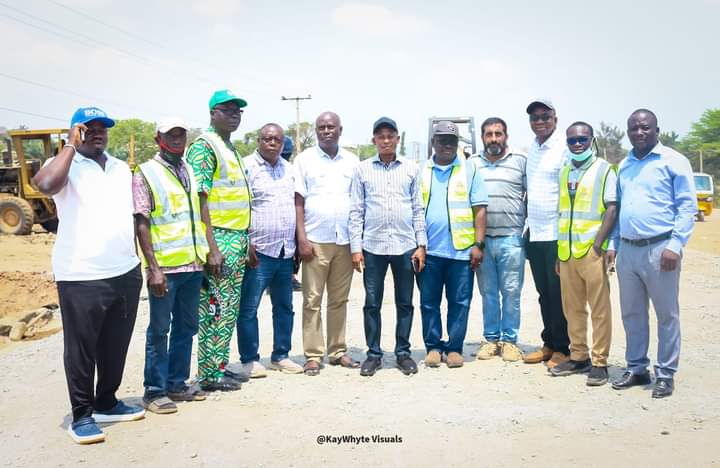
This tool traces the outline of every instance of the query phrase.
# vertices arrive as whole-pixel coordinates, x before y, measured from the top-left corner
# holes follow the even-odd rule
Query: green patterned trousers
[[[213,228],[214,237],[220,251],[224,258],[224,275],[220,278],[209,276],[209,289],[202,289],[200,293],[198,343],[198,380],[200,384],[214,383],[223,376],[225,367],[229,360],[230,342],[236,326],[248,249],[248,232],[218,228]],[[211,306],[210,300],[212,294],[215,304]]]

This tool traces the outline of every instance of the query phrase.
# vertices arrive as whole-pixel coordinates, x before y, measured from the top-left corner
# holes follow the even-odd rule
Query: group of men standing
[[[458,152],[460,133],[454,122],[442,121],[432,129],[433,157],[419,164],[396,154],[400,138],[396,121],[384,116],[371,128],[378,155],[364,161],[338,145],[343,126],[337,113],[323,112],[314,122],[318,144],[297,155],[293,164],[281,157],[286,140],[281,126],[270,122],[260,129],[255,153],[242,157],[230,141],[248,102],[223,89],[209,99],[210,127],[186,147],[188,127],[179,119],[164,119],[157,126],[158,153],[131,173],[125,164],[106,153],[107,131],[115,122],[97,108],[81,108],[73,116],[68,144],[33,178],[37,186],[56,200],[60,221],[53,259],[65,332],[65,366],[73,412],[69,433],[78,444],[102,441],[105,435],[96,423],[140,419],[145,411],[116,399],[138,304],[141,276],[135,241],[142,252],[149,292],[150,320],[147,331],[143,402],[146,410],[163,414],[177,411],[176,401],[203,401],[208,391],[236,391],[244,380],[267,376],[259,355],[258,309],[263,293],[269,289],[273,326],[272,370],[318,376],[326,354],[329,364],[360,369],[360,375],[373,376],[383,364],[380,342],[385,278],[389,267],[393,276],[396,313],[395,364],[406,376],[418,372],[410,346],[415,281],[419,287],[426,366],[461,367],[474,279],[482,297],[484,338],[476,358],[546,363],[553,376],[589,372],[587,385],[606,384],[611,330],[608,272],[614,268],[616,251],[623,321],[626,329],[628,370],[612,387],[620,389],[648,383],[648,299],[652,300],[658,317],[660,344],[653,397],[670,396],[680,348],[678,292],[681,251],[691,232],[695,206],[692,173],[687,159],[657,142],[657,118],[648,110],[634,111],[627,123],[633,149],[618,170],[598,156],[591,125],[575,121],[563,136],[556,131],[557,117],[552,102],[538,99],[526,108],[535,137],[527,157],[509,148],[507,125],[500,117],[486,118],[481,127],[484,150],[468,160]],[[524,355],[517,345],[525,258],[530,262],[543,320],[542,348]],[[364,328],[368,352],[362,364],[350,358],[345,337],[348,298],[354,269],[362,274],[365,291]],[[294,314],[292,305],[293,275],[298,257],[302,263],[304,365],[289,360]],[[192,341],[198,335],[198,382],[189,386]],[[240,362],[230,364],[230,341],[236,329]],[[592,346],[587,345],[587,303],[593,327]],[[444,291],[448,306],[444,334],[440,304]],[[320,309],[326,295],[326,334]],[[96,365],[99,383],[92,390]]]

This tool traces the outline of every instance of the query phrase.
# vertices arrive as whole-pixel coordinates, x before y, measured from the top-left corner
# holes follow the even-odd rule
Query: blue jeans
[[[264,291],[269,287],[272,306],[273,330],[273,350],[271,354],[271,361],[277,362],[288,357],[291,346],[291,339],[294,315],[292,301],[292,277],[294,265],[292,258],[278,259],[258,253],[259,265],[255,268],[246,268],[242,288],[239,314],[237,322],[237,331],[238,347],[242,363],[246,363],[259,360],[259,333],[257,313]]]
[[[420,291],[423,332],[423,337],[427,351],[435,350],[446,353],[457,352],[462,354],[463,344],[467,330],[469,309],[472,296],[473,280],[473,273],[468,260],[456,260],[428,255],[426,259],[425,267],[418,277],[418,282]],[[442,298],[443,286],[448,305],[447,320],[448,342],[442,341],[442,322],[440,308]]]
[[[412,297],[413,299],[414,275],[411,259],[414,249],[400,255],[375,255],[363,250],[365,265],[363,280],[365,289],[364,322],[365,335],[368,348],[367,357],[382,357],[384,351],[380,348],[381,326],[381,307],[383,299],[385,277],[389,265],[393,276],[396,310],[396,338],[395,353],[397,357],[410,355],[410,345],[409,338],[412,326],[413,312]]]
[[[509,236],[485,237],[486,244],[483,261],[477,275],[477,280],[483,303],[483,318],[484,336],[487,341],[500,341],[516,343],[520,324],[520,315],[521,293],[524,280],[525,258],[524,240],[519,234]]]
[[[166,274],[168,292],[162,297],[158,297],[150,292],[149,298],[150,319],[146,334],[146,344],[144,378],[145,397],[150,398],[166,395],[168,391],[182,391],[189,376],[190,370],[193,337],[198,331],[198,311],[200,290],[204,274],[202,271]]]

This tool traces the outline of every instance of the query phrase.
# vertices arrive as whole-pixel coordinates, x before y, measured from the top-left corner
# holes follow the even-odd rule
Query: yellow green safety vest
[[[560,179],[558,237],[558,258],[562,261],[567,261],[571,255],[576,258],[582,258],[587,254],[594,242],[602,223],[606,208],[603,197],[605,183],[609,170],[614,170],[608,162],[601,158],[597,158],[580,178],[573,201],[568,190],[568,180],[572,162],[566,165],[561,172]],[[602,247],[607,248],[607,238]]]
[[[464,250],[472,246],[475,241],[474,216],[469,199],[469,193],[467,185],[466,164],[465,160],[461,160],[459,164],[453,166],[448,184],[448,189],[446,195],[446,200],[448,211],[448,221],[450,228],[453,245],[456,250]],[[428,159],[421,172],[421,191],[426,212],[429,204],[432,181],[432,171],[433,165],[432,161]]]
[[[205,227],[201,220],[198,190],[195,178],[189,165],[181,161],[188,173],[191,186],[190,194],[186,192],[181,182],[162,164],[154,160],[150,160],[138,166],[152,192],[154,208],[150,214],[150,234],[155,257],[160,267],[175,267],[189,264],[198,260],[203,263],[207,260],[208,246],[205,235]]]
[[[212,226],[228,229],[239,230],[247,230],[250,225],[250,208],[251,196],[243,164],[233,149],[229,148],[219,135],[213,132],[206,132],[197,137],[210,145],[216,157],[216,167],[213,176],[213,185],[207,197],[208,207]]]

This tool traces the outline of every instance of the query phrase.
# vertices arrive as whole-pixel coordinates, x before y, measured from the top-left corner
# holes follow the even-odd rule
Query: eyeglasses
[[[458,137],[451,135],[441,135],[436,137],[436,140],[439,145],[444,146],[458,146]]]
[[[553,119],[553,115],[549,113],[545,113],[543,114],[537,115],[531,114],[529,117],[530,122],[536,122],[540,121],[547,122]]]
[[[590,139],[589,137],[581,136],[579,137],[571,137],[566,139],[566,141],[569,146],[573,146],[577,144],[581,144],[582,145],[587,144]]]
[[[243,109],[233,109],[216,106],[213,110],[218,110],[222,112],[224,114],[229,116],[242,115],[244,111]]]
[[[260,137],[261,141],[262,141],[265,143],[270,143],[274,141],[274,142],[281,143],[285,140],[284,139],[279,137],[269,136],[271,137]]]

